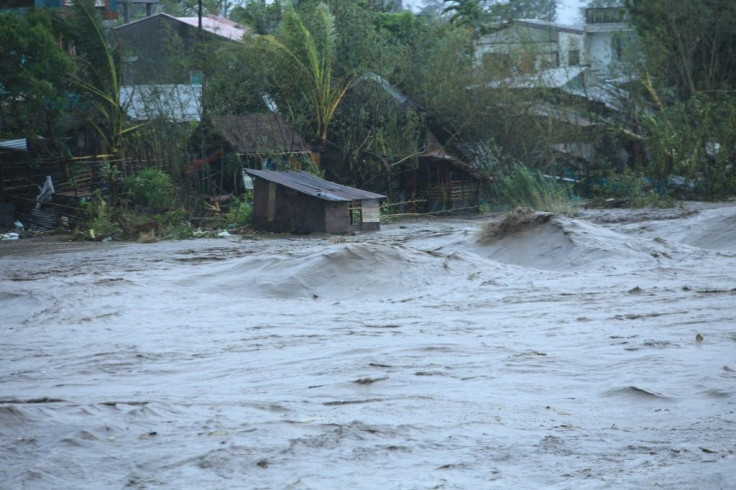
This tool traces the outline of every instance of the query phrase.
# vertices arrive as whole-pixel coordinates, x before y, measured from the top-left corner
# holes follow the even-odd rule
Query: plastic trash
[[[36,198],[36,209],[40,209],[42,201],[50,199],[55,192],[51,176],[47,176],[45,182],[43,186],[39,186],[39,194]]]
[[[5,233],[0,235],[0,240],[4,241],[11,240],[17,240],[21,237],[18,233],[10,232],[9,233]]]
[[[22,230],[24,227],[23,223],[17,220],[16,220],[14,224],[15,228],[18,230]]]

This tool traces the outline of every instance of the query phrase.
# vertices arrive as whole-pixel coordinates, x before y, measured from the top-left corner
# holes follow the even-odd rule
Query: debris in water
[[[364,377],[353,381],[353,383],[359,384],[362,385],[369,385],[379,381],[387,380],[388,378],[389,377],[372,378],[368,377]]]
[[[489,222],[482,225],[478,238],[478,243],[482,245],[488,245],[504,238],[536,227],[549,221],[555,214],[541,212],[537,212],[530,208],[518,208],[507,214],[501,221],[495,222]]]
[[[149,231],[151,232],[145,233],[141,233],[137,241],[139,243],[153,243],[157,242],[157,238],[154,230]]]

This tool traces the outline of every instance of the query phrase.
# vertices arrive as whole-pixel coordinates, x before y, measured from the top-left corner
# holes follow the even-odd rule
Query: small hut
[[[448,152],[437,140],[432,133],[428,132],[426,136],[424,151],[418,156],[419,162],[417,169],[406,176],[404,185],[412,194],[423,196],[426,200],[426,212],[445,211],[446,212],[476,210],[482,193],[486,189],[489,179],[476,169]]]
[[[312,150],[299,134],[280,114],[270,112],[235,115],[216,115],[208,116],[191,138],[191,144],[201,158],[191,161],[186,168],[186,172],[194,179],[208,179],[209,186],[221,194],[237,194],[242,187],[249,189],[249,183],[241,182],[242,168],[269,169],[269,170],[286,169],[298,170],[313,161]]]
[[[275,164],[274,159],[284,159],[292,169],[301,169],[301,163],[299,159],[312,158],[312,151],[310,146],[306,144],[297,131],[279,113],[270,113],[210,116],[214,130],[219,133],[233,151],[244,157],[260,160],[259,167],[267,168]]]
[[[355,231],[376,231],[380,229],[380,200],[384,195],[374,193],[330,182],[303,171],[246,170],[248,174],[254,178],[254,194],[253,225],[254,229],[276,232],[287,232],[303,234],[316,233],[343,234]]]

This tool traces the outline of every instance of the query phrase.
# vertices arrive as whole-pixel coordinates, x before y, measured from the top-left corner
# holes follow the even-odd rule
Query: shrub
[[[125,179],[125,184],[128,195],[134,205],[142,207],[154,212],[161,212],[170,209],[174,203],[175,190],[169,175],[158,169],[151,168],[145,169]]]
[[[241,228],[251,226],[253,209],[251,202],[246,201],[240,201],[239,199],[235,199],[231,204],[230,210],[228,214],[228,223],[237,228]]]
[[[623,171],[618,173],[612,173],[591,187],[591,205],[603,207],[629,207],[633,208],[648,207],[670,207],[674,205],[674,200],[668,190],[666,181],[657,182],[646,178],[639,172],[627,168]]]
[[[100,191],[96,190],[91,201],[84,202],[81,208],[85,217],[84,224],[77,230],[76,237],[96,240],[114,237],[119,237],[123,232],[121,228],[115,219],[113,210],[101,195]]]

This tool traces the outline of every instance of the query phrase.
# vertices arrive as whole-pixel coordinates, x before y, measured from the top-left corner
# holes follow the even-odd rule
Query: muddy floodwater
[[[48,237],[0,243],[0,489],[199,488],[388,489],[469,488],[661,488],[736,489],[736,202],[713,206],[691,204],[668,210],[580,211],[575,217],[555,216],[493,228],[503,217],[423,219],[383,224],[381,232],[342,237],[261,235],[155,243],[69,243]]]

